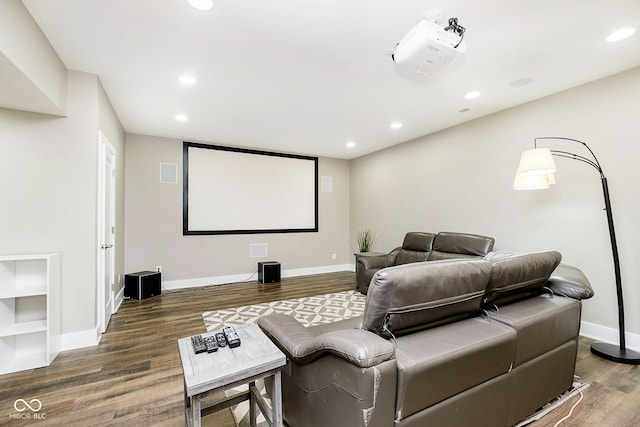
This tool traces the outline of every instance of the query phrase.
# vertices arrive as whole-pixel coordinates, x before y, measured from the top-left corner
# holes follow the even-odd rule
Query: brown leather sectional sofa
[[[581,312],[581,300],[553,294],[546,286],[554,287],[557,293],[582,298],[592,295],[588,281],[579,270],[559,265],[561,257],[556,251],[515,255],[491,253],[483,259],[444,260],[410,263],[381,269],[374,274],[369,288],[363,317],[306,328],[290,316],[275,314],[261,318],[257,323],[289,357],[282,376],[284,418],[290,427],[331,426],[512,426],[568,389],[573,381]]]

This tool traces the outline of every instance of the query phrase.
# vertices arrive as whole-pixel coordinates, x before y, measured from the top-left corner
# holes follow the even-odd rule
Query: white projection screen
[[[183,142],[183,235],[238,234],[308,232],[318,232],[318,158],[187,142]]]

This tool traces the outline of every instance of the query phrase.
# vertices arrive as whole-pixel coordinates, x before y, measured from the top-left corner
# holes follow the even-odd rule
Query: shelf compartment
[[[41,331],[47,329],[47,296],[38,295],[0,300],[0,336],[7,336]]]
[[[47,344],[47,335],[46,331],[41,331],[27,334],[14,336],[0,337],[0,375],[39,367],[48,365],[47,354],[46,350]]]
[[[47,294],[47,280],[48,276],[47,265],[47,260],[33,256],[25,256],[18,259],[9,259],[6,257],[0,257],[0,298],[7,298],[17,296],[43,294]]]
[[[49,365],[60,351],[60,254],[41,254],[39,255],[20,255],[0,256],[0,375]]]

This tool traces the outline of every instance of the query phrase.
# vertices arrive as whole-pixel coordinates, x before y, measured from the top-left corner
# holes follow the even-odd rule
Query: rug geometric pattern
[[[207,332],[218,331],[225,326],[236,326],[248,323],[255,323],[260,317],[275,313],[287,314],[295,318],[305,327],[333,322],[338,320],[356,317],[363,314],[366,300],[366,296],[356,290],[278,301],[205,312],[202,315]],[[249,425],[249,403],[245,401],[233,407],[232,411],[237,426],[244,427]],[[264,417],[260,414],[257,421],[259,426],[267,425]],[[246,386],[240,386],[230,393],[246,391]],[[261,379],[255,384],[261,389],[265,388]]]
[[[287,314],[295,318],[305,327],[315,325],[329,323],[339,320],[356,317],[363,314],[366,296],[357,291],[349,291],[285,300],[276,301],[246,306],[210,311],[202,313],[203,321],[208,332],[219,330],[224,326],[235,326],[247,323],[255,323],[260,317],[275,313]]]

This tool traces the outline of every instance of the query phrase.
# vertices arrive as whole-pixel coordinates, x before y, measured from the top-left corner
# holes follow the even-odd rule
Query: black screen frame
[[[319,215],[318,214],[319,193],[318,186],[318,157],[291,154],[235,147],[205,144],[183,141],[183,235],[187,236],[198,235],[218,235],[241,234],[256,234],[289,233],[318,232]],[[298,159],[306,161],[312,161],[314,169],[314,226],[307,228],[269,228],[218,230],[193,230],[189,229],[189,147],[216,150],[253,155],[283,157],[293,159]]]

